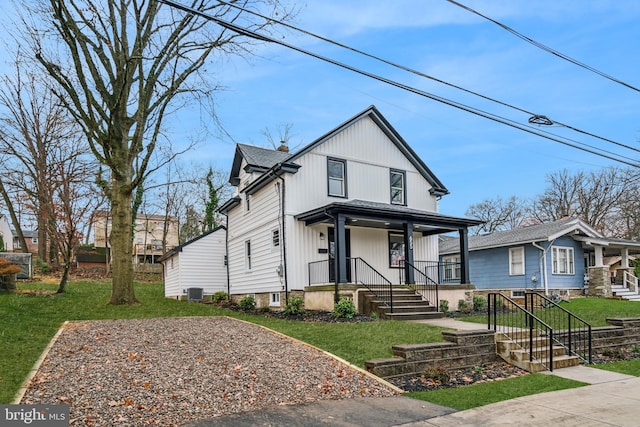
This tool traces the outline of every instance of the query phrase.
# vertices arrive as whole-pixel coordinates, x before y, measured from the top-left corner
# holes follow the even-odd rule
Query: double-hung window
[[[574,257],[574,252],[573,248],[569,247],[564,247],[552,246],[552,274],[564,274],[571,275],[575,274]]]
[[[347,196],[346,189],[346,161],[338,159],[328,159],[327,164],[328,188],[328,192],[329,196],[345,197]]]
[[[444,274],[444,280],[447,281],[460,280],[461,276],[461,271],[460,256],[445,256],[441,259],[443,260]]]
[[[525,268],[524,247],[518,247],[514,248],[509,248],[509,275],[525,275]]]
[[[390,170],[390,198],[391,204],[402,205],[406,205],[405,175],[405,171],[394,170]]]

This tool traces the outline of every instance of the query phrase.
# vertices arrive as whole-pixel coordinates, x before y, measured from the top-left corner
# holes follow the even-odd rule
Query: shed
[[[163,266],[164,276],[164,287],[165,297],[176,298],[187,295],[187,288],[200,288],[204,294],[212,294],[219,291],[228,292],[228,286],[226,260],[226,235],[227,231],[224,226],[220,226],[215,229],[174,248],[159,259]]]
[[[22,273],[19,273],[17,277],[19,279],[28,279],[32,277],[33,273],[32,258],[32,254],[28,253],[18,253],[0,252],[0,257],[4,258],[17,265],[22,269]]]

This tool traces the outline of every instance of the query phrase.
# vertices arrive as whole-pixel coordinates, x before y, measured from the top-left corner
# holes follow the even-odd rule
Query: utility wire
[[[469,7],[454,0],[446,0],[450,3],[481,17],[497,25],[521,39],[541,49],[558,57],[581,67],[626,87],[636,91],[640,93],[640,89],[634,86],[605,73],[595,68],[570,57],[569,56],[555,50],[554,49],[526,36],[512,28],[477,11]]]
[[[323,41],[348,50],[381,62],[391,66],[434,81],[467,93],[515,110],[531,116],[530,123],[544,125],[550,125],[555,124],[585,135],[596,138],[615,145],[640,153],[640,149],[634,147],[587,131],[582,130],[555,120],[548,119],[546,116],[539,115],[527,110],[474,91],[465,88],[443,80],[414,69],[393,62],[377,56],[357,49],[325,37],[289,24],[283,21],[272,18],[235,4],[222,0],[218,0],[218,2],[243,11],[302,33]]]
[[[200,16],[236,33],[261,41],[274,43],[359,74],[407,91],[459,109],[509,126],[559,143],[567,146],[634,167],[640,167],[635,158],[630,161],[621,160],[619,155],[611,156],[594,150],[575,145],[560,138],[564,138],[545,132],[540,132],[536,129],[497,115],[462,104],[415,88],[368,72],[298,47],[277,39],[263,35],[192,8],[175,2],[171,0],[156,0],[162,3],[186,12]]]

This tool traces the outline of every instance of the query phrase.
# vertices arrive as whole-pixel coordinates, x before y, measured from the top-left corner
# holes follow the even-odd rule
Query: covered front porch
[[[308,264],[308,286],[333,286],[333,298],[336,302],[340,297],[340,290],[347,285],[355,285],[366,289],[392,313],[399,307],[397,295],[402,289],[414,289],[424,301],[437,308],[439,300],[439,286],[447,276],[446,271],[455,271],[462,284],[469,284],[468,239],[468,227],[479,224],[477,220],[447,216],[396,205],[353,200],[333,203],[296,216],[305,226],[326,230],[328,245],[325,256]],[[438,263],[437,244],[439,235],[452,232],[457,233],[461,249],[460,261],[457,265]]]

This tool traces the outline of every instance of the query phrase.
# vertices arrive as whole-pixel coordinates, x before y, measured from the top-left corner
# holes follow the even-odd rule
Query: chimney
[[[280,145],[277,149],[277,151],[279,151],[287,153],[289,152],[289,148],[286,141],[285,140],[282,140],[280,141]]]

